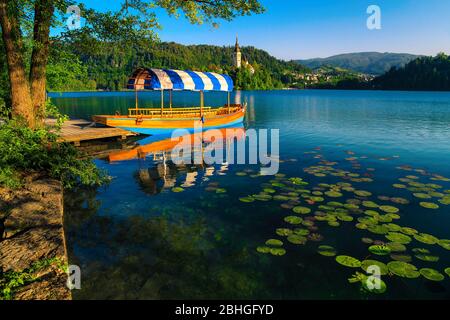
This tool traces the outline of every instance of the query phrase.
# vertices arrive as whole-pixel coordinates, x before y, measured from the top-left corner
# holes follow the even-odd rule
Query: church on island
[[[255,71],[253,67],[243,55],[240,48],[238,41],[238,37],[236,35],[236,41],[235,48],[233,56],[234,67],[237,69],[243,68],[247,68],[253,75]]]

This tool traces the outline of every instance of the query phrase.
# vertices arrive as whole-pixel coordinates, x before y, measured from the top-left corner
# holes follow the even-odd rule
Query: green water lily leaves
[[[388,246],[384,245],[371,245],[368,250],[372,253],[378,255],[388,255],[391,253],[391,249]]]
[[[397,232],[401,231],[402,227],[396,224],[392,223],[388,223],[384,225],[389,229],[389,231],[393,232]]]
[[[387,265],[390,272],[398,276],[406,278],[417,278],[421,275],[420,274],[415,266],[406,262],[400,261],[392,261],[387,264]]]
[[[447,267],[444,271],[450,278],[450,267]]]
[[[407,250],[406,246],[400,243],[394,242],[390,242],[385,244],[392,252],[403,252]]]
[[[330,201],[332,202],[328,202],[327,205],[333,207],[343,207],[344,205],[342,203],[334,201]]]
[[[391,254],[390,257],[394,260],[404,262],[410,262],[412,261],[412,257],[410,255],[404,254]]]
[[[418,233],[419,232],[415,229],[408,227],[402,227],[401,230],[401,232],[407,235],[413,236],[414,235]]]
[[[307,207],[297,206],[292,209],[294,213],[301,214],[309,214],[311,211],[311,209]]]
[[[441,239],[438,241],[438,245],[447,250],[450,250],[450,240],[448,239]]]
[[[262,190],[266,193],[276,193],[276,190],[271,188],[265,188]]]
[[[389,229],[384,225],[369,225],[367,228],[367,230],[375,234],[379,234],[380,235],[389,233]],[[391,241],[393,241],[392,239]]]
[[[422,202],[418,203],[423,207],[429,209],[435,209],[433,210],[439,209],[439,205],[438,205],[434,203],[428,202]]]
[[[268,246],[274,246],[278,247],[283,245],[283,242],[281,240],[275,239],[270,239],[265,242],[265,244]]]
[[[443,197],[443,198],[438,200],[438,202],[444,205],[450,205],[450,197]]]
[[[310,231],[307,229],[301,228],[298,228],[294,229],[293,233],[297,235],[304,236],[306,236],[310,234]]]
[[[381,206],[380,205],[379,209],[387,213],[395,213],[399,212],[399,209],[393,206],[385,205]]]
[[[295,234],[294,234],[287,236],[287,239],[290,243],[299,245],[300,244],[305,244],[307,242],[307,238],[303,236]]]
[[[420,260],[428,262],[435,262],[439,261],[439,257],[437,256],[426,254],[416,254],[415,257]]]
[[[393,187],[396,188],[403,189],[407,188],[407,186],[403,184],[393,184]]]
[[[398,197],[392,197],[394,198],[390,198],[390,201],[394,202],[393,203],[406,205],[410,203],[410,201],[404,198]]]
[[[184,191],[184,188],[180,187],[175,187],[170,190],[175,193],[179,193]]]
[[[340,264],[347,267],[355,268],[359,268],[361,265],[361,261],[360,261],[357,259],[350,256],[344,255],[340,255],[336,257],[336,261]]]
[[[384,275],[388,274],[388,269],[387,265],[382,262],[381,262],[374,260],[363,260],[361,264],[361,268],[366,272],[368,272],[368,268],[371,266],[375,266],[379,268],[380,272],[380,275]]]
[[[371,210],[366,210],[363,212],[367,215],[374,217],[378,217],[380,215],[377,211]]]
[[[385,237],[389,240],[393,242],[396,242],[402,244],[407,244],[411,242],[412,240],[410,236],[401,233],[395,232],[389,232]]]
[[[259,246],[256,248],[257,252],[265,254],[270,253],[271,248],[270,248],[266,246]]]
[[[248,197],[243,197],[239,198],[239,201],[246,203],[254,202],[256,200],[251,196],[246,196]]]
[[[424,199],[428,199],[432,198],[429,194],[421,193],[413,193],[413,196],[417,197],[415,198]]]
[[[301,224],[303,220],[301,217],[295,216],[288,216],[284,218],[284,221],[291,224],[296,225]]]
[[[275,256],[282,256],[286,254],[286,250],[282,248],[270,248],[270,254],[274,255]]]
[[[340,223],[336,221],[329,221],[328,224],[329,226],[334,227],[339,227],[340,225]]]
[[[335,198],[342,197],[343,195],[343,194],[337,191],[329,191],[325,192],[325,196],[326,195],[329,197]]]
[[[228,191],[224,188],[218,188],[214,191],[218,194],[223,194],[227,192]]]
[[[361,282],[363,289],[371,293],[381,294],[387,291],[387,286],[385,282],[381,279],[379,279],[375,277],[368,277],[363,281]]]
[[[425,278],[431,281],[440,281],[444,280],[445,276],[438,271],[430,268],[424,268],[420,269],[420,274]]]
[[[317,252],[321,255],[323,256],[332,257],[336,255],[336,250],[334,247],[326,245],[321,245],[320,247],[319,245]]]
[[[369,208],[378,208],[378,204],[374,203],[376,202],[370,201],[364,201],[363,200],[362,205]]]
[[[282,195],[275,195],[274,197],[273,195],[273,200],[280,201],[288,201],[290,198],[288,196]]]
[[[277,229],[276,230],[276,234],[280,236],[288,236],[292,234],[293,232],[293,230],[286,228],[279,228]]]
[[[417,241],[427,244],[431,244],[429,245],[435,244],[439,242],[439,239],[429,234],[421,233],[417,234],[415,234],[414,237]]]
[[[415,253],[420,254],[428,254],[431,252],[427,249],[423,248],[414,248],[411,250]]]
[[[361,197],[368,197],[372,195],[372,193],[368,191],[361,190],[357,190],[353,192],[355,193],[354,194]]]

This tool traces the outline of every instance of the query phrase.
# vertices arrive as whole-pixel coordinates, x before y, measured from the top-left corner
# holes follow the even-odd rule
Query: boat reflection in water
[[[175,187],[188,188],[192,187],[199,183],[208,181],[210,177],[215,174],[220,175],[225,175],[228,170],[229,165],[226,161],[231,149],[235,146],[235,142],[245,139],[245,130],[243,126],[215,129],[223,138],[223,143],[216,144],[214,148],[217,152],[223,146],[224,159],[223,163],[208,164],[204,161],[197,163],[187,162],[181,163],[172,160],[172,151],[175,147],[179,148],[181,147],[192,152],[192,159],[194,159],[194,153],[199,153],[204,154],[206,148],[215,141],[210,136],[207,131],[173,137],[169,136],[151,136],[137,142],[139,145],[133,149],[116,152],[109,154],[108,158],[110,162],[122,161],[135,159],[139,159],[139,168],[134,176],[137,180],[143,191],[151,195],[157,195],[165,189],[171,189]]]

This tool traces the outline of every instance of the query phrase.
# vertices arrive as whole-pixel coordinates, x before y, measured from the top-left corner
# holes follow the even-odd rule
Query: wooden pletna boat
[[[233,90],[233,81],[228,75],[209,72],[186,71],[163,69],[154,69],[140,68],[134,72],[128,83],[128,89],[135,89],[135,107],[128,109],[128,115],[93,115],[93,121],[99,124],[119,128],[138,133],[153,135],[166,134],[178,129],[193,129],[201,123],[203,129],[228,127],[241,123],[245,117],[246,105],[230,104],[230,94]],[[200,107],[172,107],[172,91],[198,91],[200,96]],[[139,90],[157,90],[161,92],[161,108],[139,108],[138,103],[138,94]],[[227,92],[228,96],[227,103],[220,107],[214,107],[204,106],[204,93],[210,91],[218,91]],[[169,107],[164,106],[164,91],[169,91]]]

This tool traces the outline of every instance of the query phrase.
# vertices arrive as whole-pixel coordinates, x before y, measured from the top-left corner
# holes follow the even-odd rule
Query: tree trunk
[[[36,0],[35,6],[34,29],[34,40],[31,61],[30,76],[31,92],[33,103],[34,113],[37,119],[37,125],[43,123],[45,114],[46,92],[46,70],[49,53],[49,37],[51,21],[54,10],[53,0]]]
[[[29,83],[26,75],[22,51],[22,42],[18,18],[17,16],[18,8],[12,6],[17,6],[16,1],[4,0],[0,0],[0,22],[2,29],[2,35],[4,43],[11,89],[12,114],[14,118],[21,118],[26,121],[29,127],[34,128],[35,124],[35,119]]]

